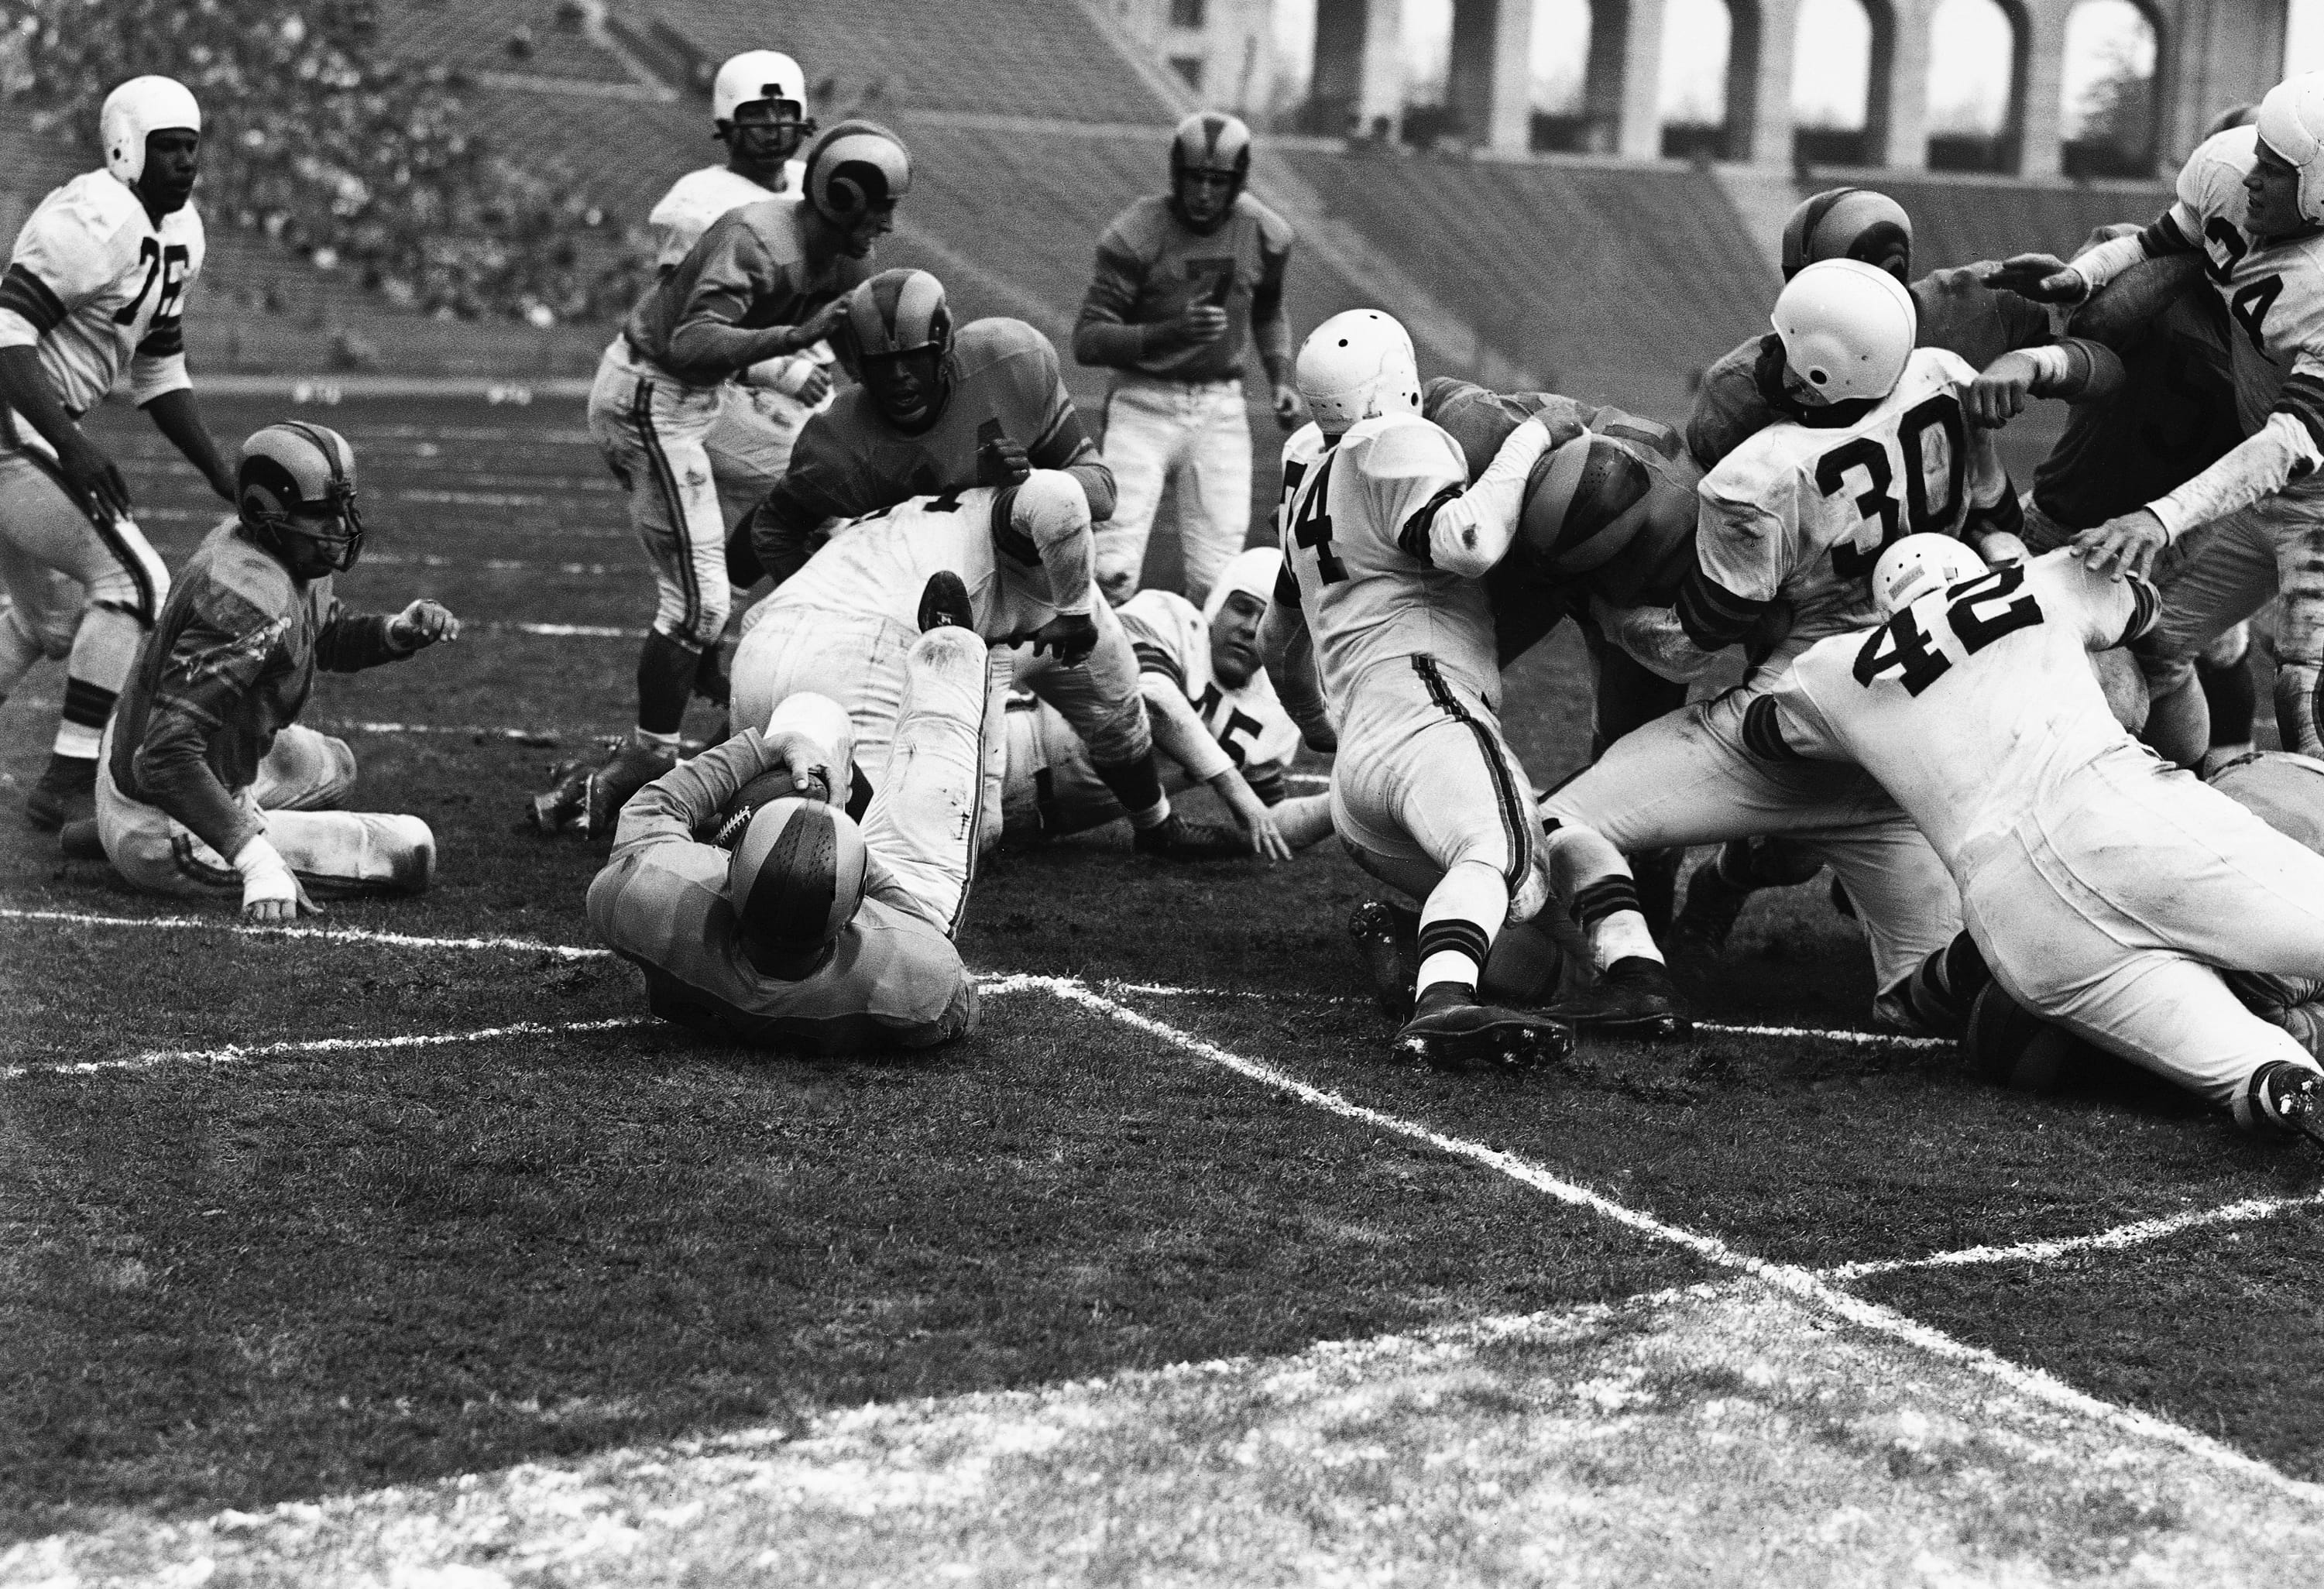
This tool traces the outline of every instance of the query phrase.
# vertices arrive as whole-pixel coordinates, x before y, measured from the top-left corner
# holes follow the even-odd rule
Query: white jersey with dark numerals
[[[126,370],[132,399],[139,405],[191,384],[184,359],[181,313],[185,293],[202,268],[206,249],[203,226],[190,203],[154,223],[134,191],[106,171],[85,173],[49,193],[20,228],[0,290],[0,346],[37,346],[42,370],[63,408],[77,419],[104,399]],[[50,450],[31,427],[0,407],[0,441]]]
[[[786,164],[786,186],[779,190],[768,188],[722,165],[699,169],[678,179],[652,209],[647,220],[657,243],[656,266],[663,271],[675,267],[716,219],[735,207],[773,199],[797,199],[803,191],[804,163],[795,160]]]
[[[1209,627],[1201,611],[1181,595],[1148,588],[1141,591],[1116,609],[1142,672],[1158,673],[1171,679],[1185,695],[1213,738],[1239,770],[1250,774],[1286,767],[1300,749],[1300,734],[1279,702],[1265,669],[1256,670],[1242,687],[1226,689],[1212,672]]]
[[[1769,678],[1826,635],[1863,627],[1876,619],[1869,577],[1882,549],[1907,533],[1960,534],[1970,509],[1999,503],[2009,485],[1988,431],[1966,425],[1959,395],[1977,373],[1955,355],[1935,347],[1914,350],[1891,394],[1848,425],[1825,427],[1780,422],[1753,434],[1703,477],[1700,486],[1696,557],[1710,584],[1753,606],[1782,598],[1792,608],[1792,631],[1767,660],[1762,678]]]
[[[2255,238],[2247,231],[2245,180],[2256,163],[2257,130],[2244,126],[2221,133],[2201,144],[2183,166],[2176,185],[2176,197],[2162,223],[2203,252],[2207,273],[2234,321],[2229,339],[2240,426],[2247,435],[2262,427],[2292,374],[2324,380],[2324,235],[2310,231],[2274,241]]]
[[[1499,700],[1495,631],[1484,582],[1445,571],[1406,549],[1401,540],[1418,512],[1441,494],[1468,485],[1467,460],[1458,442],[1443,429],[1412,413],[1363,420],[1311,460],[1292,457],[1300,437],[1286,448],[1286,483],[1290,494],[1282,545],[1315,647],[1319,676],[1334,721],[1342,721],[1355,679],[1372,666],[1421,654],[1459,675],[1488,702]]]
[[[1812,758],[1851,761],[1872,773],[1957,872],[1982,841],[2006,832],[2060,796],[2066,782],[2105,757],[2154,761],[2116,721],[2089,660],[2089,652],[2121,644],[2151,625],[2160,603],[2153,587],[2141,579],[2116,580],[2092,571],[2064,549],[2024,564],[2005,567],[1923,596],[1873,631],[1826,637],[1799,658],[1782,684],[1750,708],[1780,728],[1783,746]],[[1761,723],[1745,733],[1754,748],[1777,749]]]

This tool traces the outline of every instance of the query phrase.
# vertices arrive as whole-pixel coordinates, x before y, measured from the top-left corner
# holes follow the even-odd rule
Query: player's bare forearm
[[[2075,311],[2067,328],[2070,335],[2092,339],[2122,350],[2136,342],[2154,317],[2189,292],[2209,292],[2201,254],[2188,253],[2142,261],[2128,267]]]
[[[77,424],[64,410],[40,364],[37,347],[28,345],[0,347],[0,399],[31,423],[36,431],[60,450],[81,435]]]
[[[235,471],[220,450],[202,418],[192,389],[182,388],[154,397],[143,405],[144,411],[157,429],[205,478],[216,493],[229,503],[235,499]]]

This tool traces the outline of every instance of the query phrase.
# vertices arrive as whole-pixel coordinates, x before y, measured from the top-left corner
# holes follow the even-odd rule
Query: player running
[[[848,713],[812,692],[788,696],[765,720],[650,783],[622,811],[611,860],[588,890],[589,920],[609,946],[644,970],[651,1013],[718,1040],[828,1054],[931,1047],[968,1034],[978,1021],[977,991],[953,943],[973,881],[983,781],[986,660],[960,580],[937,573],[918,602],[930,627],[901,656],[902,689],[893,740],[861,825],[843,807],[853,755]]]
[[[2153,649],[2170,658],[2187,659],[2280,592],[2284,599],[2274,704],[2284,746],[2312,754],[2324,750],[2324,485],[2312,476],[2324,459],[2324,73],[2308,73],[2280,83],[2263,99],[2255,125],[2220,132],[2199,147],[2180,173],[2174,203],[2144,232],[2101,245],[2066,264],[2047,254],[2021,254],[1994,270],[1991,280],[2051,301],[2078,302],[2143,260],[2198,254],[2237,331],[2229,337],[2243,440],[2190,481],[2077,535],[2077,550],[2103,569],[2145,576],[2160,553],[2201,525],[2215,527],[2200,554],[2172,575]]]
[[[1843,259],[1808,265],[1783,290],[1772,319],[1785,356],[1787,390],[1804,417],[1762,429],[1702,479],[1695,559],[1673,608],[1600,609],[1612,638],[1669,678],[1699,678],[1728,646],[1746,644],[1752,666],[1740,687],[1637,729],[1544,803],[1554,874],[1569,897],[1585,897],[1621,866],[1607,845],[1628,852],[1785,832],[1836,870],[1868,932],[1880,994],[1875,1018],[1911,1025],[1898,990],[1927,954],[1950,941],[1960,924],[1955,893],[1936,855],[1873,781],[1849,769],[1773,767],[1752,753],[1747,732],[1751,701],[1779,683],[1794,658],[1823,636],[1860,627],[1872,618],[1871,571],[1882,548],[1908,531],[1979,537],[2016,553],[2017,505],[1987,431],[1967,423],[1960,399],[1976,374],[1950,352],[1914,346],[1914,301],[1893,275],[1864,263]]]
[[[1416,1002],[1396,1041],[1397,1051],[1447,1069],[1479,1061],[1525,1067],[1571,1051],[1572,1029],[1551,1016],[1479,1004],[1476,987],[1503,925],[1530,921],[1549,900],[1527,777],[1499,728],[1499,684],[1490,606],[1483,580],[1513,542],[1527,476],[1552,440],[1538,417],[1517,426],[1473,486],[1459,444],[1419,414],[1422,390],[1408,335],[1389,315],[1360,309],[1325,320],[1301,348],[1296,378],[1328,445],[1318,458],[1287,461],[1286,573],[1262,633],[1261,653],[1291,715],[1319,749],[1337,743],[1331,816],[1345,847],[1367,873],[1421,901]],[[1625,911],[1652,976],[1662,977],[1659,958],[1634,908]]]
[[[805,166],[796,154],[818,125],[807,112],[804,72],[789,55],[762,49],[734,55],[721,65],[713,82],[712,103],[715,136],[727,149],[726,162],[689,172],[677,180],[649,214],[648,222],[655,239],[657,274],[671,274],[711,224],[733,208],[777,198],[798,201],[804,190]],[[800,426],[826,402],[831,387],[829,346],[820,342],[808,349],[761,361],[720,388],[720,413],[703,440],[730,531],[780,478]]]
[[[1282,553],[1274,547],[1249,549],[1229,563],[1200,612],[1175,592],[1143,589],[1116,610],[1138,662],[1139,684],[1157,745],[1180,771],[1166,782],[1166,793],[1206,782],[1237,817],[1257,852],[1279,860],[1330,834],[1329,795],[1289,796],[1286,777],[1302,739],[1259,662],[1257,640],[1282,569]],[[1008,762],[1003,798],[1004,838],[1030,841],[1084,831],[1122,818],[1127,813],[1092,763],[1086,746],[1061,713],[1028,691],[1012,693],[1007,707]]]
[[[631,521],[655,567],[659,601],[638,661],[638,719],[628,741],[586,782],[592,831],[611,832],[613,815],[636,789],[674,762],[688,697],[698,688],[722,705],[726,692],[715,651],[731,609],[726,535],[705,439],[719,419],[728,380],[765,359],[798,354],[823,341],[841,317],[843,295],[862,277],[862,261],[893,224],[895,206],[911,185],[910,155],[895,134],[869,122],[849,121],[821,134],[806,158],[804,202],[779,197],[731,209],[714,222],[670,273],[645,291],[600,364],[589,399],[588,423],[602,453],[628,494]],[[537,823],[556,818],[536,799],[528,812]]]
[[[1167,476],[1181,471],[1178,513],[1186,596],[1201,604],[1248,536],[1253,454],[1241,378],[1254,341],[1271,388],[1274,414],[1286,431],[1299,425],[1301,403],[1291,376],[1291,338],[1282,292],[1294,235],[1288,224],[1246,191],[1252,141],[1245,123],[1222,112],[1200,112],[1184,118],[1171,136],[1169,194],[1140,198],[1111,222],[1098,242],[1094,273],[1074,331],[1076,361],[1118,371],[1106,410],[1105,451],[1120,482],[1120,498],[1099,533],[1101,588],[1117,605],[1138,590],[1149,535]]]
[[[394,661],[460,633],[456,617],[426,597],[392,616],[349,614],[334,596],[333,577],[355,567],[366,536],[355,505],[355,455],[336,430],[295,421],[265,427],[245,441],[237,472],[238,512],[210,532],[181,571],[106,732],[93,836],[116,871],[133,886],[155,893],[207,898],[238,890],[245,920],[273,925],[315,910],[311,899],[422,892],[431,881],[436,852],[430,829],[417,817],[337,810],[354,786],[355,760],[345,743],[296,725],[318,669],[344,673]],[[67,843],[82,849],[89,824],[76,824]]]
[[[918,595],[936,571],[951,571],[965,582],[973,609],[969,625],[994,646],[1028,645],[1014,670],[1017,681],[1056,708],[1086,747],[1093,770],[1132,818],[1135,848],[1174,860],[1210,859],[1250,853],[1251,841],[1227,828],[1192,822],[1175,811],[1162,789],[1135,655],[1120,620],[1094,591],[1090,518],[1083,484],[1063,470],[1036,469],[1019,485],[918,497],[844,527],[807,565],[750,613],[735,661],[735,721],[756,725],[780,699],[808,690],[841,702],[853,720],[855,745],[866,771],[883,762],[902,699],[900,661],[919,626]],[[995,732],[988,818],[997,836],[1004,738]],[[992,658],[995,716],[1009,685],[1012,661],[1004,650]],[[1251,797],[1241,809],[1268,832],[1264,806]]]
[[[1942,857],[1960,888],[1968,934],[1991,974],[2021,1006],[2232,1110],[2238,1122],[2290,1125],[2324,1146],[2324,1071],[2291,1035],[2249,1012],[2220,977],[2224,967],[2311,981],[2324,977],[2324,861],[2234,800],[2151,755],[2114,718],[2087,655],[2129,642],[2152,625],[2160,599],[2143,577],[2111,578],[2064,550],[1987,572],[1971,550],[1947,537],[1914,535],[1887,549],[1874,573],[1880,628],[1829,637],[1801,656],[1780,686],[1752,699],[1746,735],[1756,754],[1777,763],[1830,760],[1864,768],[1894,795]],[[1955,952],[1947,991],[1958,997],[1977,969]]]
[[[106,168],[81,175],[46,195],[19,232],[0,291],[0,698],[43,656],[65,652],[68,682],[50,762],[25,800],[28,821],[47,831],[93,813],[99,736],[169,591],[168,571],[135,522],[123,474],[78,423],[125,374],[131,398],[226,501],[235,500],[235,476],[198,414],[186,365],[181,319],[186,293],[203,266],[206,236],[190,198],[201,161],[201,115],[191,92],[168,77],[133,78],[109,93],[99,113]]]

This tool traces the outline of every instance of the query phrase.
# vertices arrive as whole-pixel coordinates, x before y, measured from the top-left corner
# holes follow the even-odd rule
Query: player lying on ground
[[[393,661],[459,633],[458,619],[438,603],[421,597],[393,616],[350,614],[336,599],[331,577],[354,567],[364,544],[351,448],[335,430],[295,421],[263,428],[245,441],[237,474],[239,512],[209,533],[181,571],[154,631],[143,641],[120,704],[106,732],[93,836],[83,822],[67,830],[68,844],[86,854],[91,836],[127,882],[154,893],[208,897],[238,891],[245,920],[277,924],[314,910],[313,899],[421,892],[431,880],[436,852],[429,827],[417,817],[340,811],[355,779],[355,755],[343,742],[296,725],[318,668],[345,673]]]
[[[1132,648],[1156,744],[1174,762],[1166,792],[1206,782],[1236,816],[1256,853],[1281,860],[1330,834],[1329,795],[1288,796],[1286,775],[1302,741],[1258,659],[1258,636],[1283,566],[1280,550],[1268,547],[1247,550],[1229,562],[1200,612],[1176,593],[1152,589],[1139,592],[1116,610]],[[1011,691],[1006,716],[1008,761],[1003,801],[1005,839],[1030,842],[1104,826],[1127,815],[1065,716],[1029,691]]]
[[[29,821],[44,830],[91,815],[100,734],[169,590],[168,571],[134,521],[124,476],[78,423],[125,376],[129,395],[225,500],[235,501],[235,476],[198,413],[186,365],[181,319],[185,295],[205,260],[204,228],[189,200],[201,162],[200,113],[189,91],[171,79],[143,76],[118,86],[106,99],[98,119],[106,163],[49,193],[21,228],[0,291],[0,699],[44,655],[66,661],[68,683],[50,762],[25,801]]]
[[[932,625],[904,651],[899,713],[861,828],[844,808],[854,750],[847,711],[812,692],[788,696],[757,725],[652,781],[623,809],[611,860],[589,889],[588,917],[602,938],[645,972],[651,1013],[722,1040],[828,1054],[928,1047],[966,1035],[978,1020],[976,989],[953,943],[974,873],[987,707],[987,647],[974,631],[969,597],[958,579],[936,574],[920,602]]]
[[[1527,1067],[1571,1051],[1571,1030],[1554,1016],[1478,1003],[1477,985],[1504,925],[1530,921],[1550,899],[1527,777],[1499,728],[1500,685],[1489,600],[1483,580],[1513,542],[1528,475],[1552,439],[1537,417],[1517,426],[1473,486],[1459,444],[1420,414],[1420,382],[1407,334],[1389,315],[1364,309],[1333,317],[1312,333],[1298,356],[1297,384],[1329,446],[1299,470],[1285,522],[1286,585],[1269,605],[1260,652],[1290,714],[1316,749],[1337,747],[1330,812],[1344,847],[1363,870],[1421,904],[1416,1002],[1396,1049],[1442,1068],[1479,1061]],[[1634,899],[1624,912],[1640,965],[1617,971],[1653,985],[1660,1026],[1683,1024]]]
[[[994,647],[1028,646],[1014,665],[1016,681],[1057,710],[1087,748],[1093,770],[1131,817],[1137,849],[1175,860],[1213,859],[1250,853],[1251,840],[1231,829],[1192,821],[1174,810],[1163,790],[1136,659],[1119,616],[1095,593],[1087,501],[1082,482],[1062,470],[1037,469],[1019,485],[917,498],[842,528],[804,568],[752,610],[735,661],[735,722],[754,726],[783,697],[807,690],[836,699],[850,714],[863,769],[882,763],[902,697],[901,660],[919,625],[918,597],[933,572],[947,568],[964,578],[973,605],[972,626]],[[987,839],[998,839],[1005,736],[995,727],[986,803]],[[1005,648],[991,658],[996,714],[1013,666]],[[1266,808],[1251,799],[1244,813],[1262,816]]]
[[[1241,378],[1255,346],[1265,371],[1277,422],[1287,431],[1299,424],[1300,407],[1291,372],[1291,335],[1282,294],[1294,235],[1289,225],[1247,191],[1252,138],[1243,121],[1223,113],[1205,110],[1185,117],[1171,134],[1169,194],[1141,197],[1111,221],[1098,242],[1094,273],[1075,324],[1072,346],[1078,363],[1117,371],[1105,408],[1105,452],[1120,483],[1120,502],[1099,532],[1099,577],[1102,593],[1117,605],[1138,591],[1150,533],[1167,480],[1178,476],[1177,513],[1186,596],[1200,605],[1249,536],[1253,449]]]
[[[668,277],[712,224],[733,208],[777,198],[799,202],[805,187],[805,165],[795,156],[818,125],[807,112],[804,71],[789,55],[761,49],[738,54],[720,64],[711,94],[715,135],[728,152],[725,162],[692,171],[677,180],[650,212],[648,224],[655,238],[657,274]],[[720,412],[702,440],[731,535],[742,518],[780,479],[801,425],[829,399],[832,355],[826,342],[750,365],[719,389]]]
[[[2315,472],[2324,462],[2324,73],[2309,73],[2282,82],[2263,99],[2255,125],[2220,132],[2200,146],[2179,174],[2175,203],[2142,233],[2103,244],[2066,264],[2047,254],[2021,254],[1991,272],[1991,280],[2052,302],[2077,303],[2139,262],[2181,254],[2199,256],[2239,334],[2229,337],[2242,439],[2223,457],[2176,488],[2079,533],[2075,546],[2107,569],[2146,576],[2163,551],[2205,525],[2211,542],[2170,577],[2157,651],[2187,661],[2280,591],[2285,599],[2274,704],[2283,745],[2312,754],[2324,749],[2324,481]]]
[[[1542,802],[1554,875],[1568,897],[1586,899],[1624,872],[1612,851],[1712,844],[1781,831],[1837,871],[1868,936],[1879,993],[1874,1013],[1882,1022],[1913,1025],[1901,989],[1916,966],[1959,931],[1959,900],[1939,857],[1873,780],[1851,767],[1775,765],[1754,754],[1746,731],[1752,702],[1780,683],[1795,657],[1825,635],[1858,629],[1874,616],[1869,576],[1882,547],[1908,530],[1980,537],[2018,553],[2016,503],[1987,430],[1967,424],[1961,400],[1975,373],[1947,351],[1914,346],[1914,301],[1893,275],[1855,260],[1811,263],[1783,289],[1773,317],[1800,413],[1757,431],[1702,479],[1695,556],[1674,607],[1599,608],[1608,634],[1667,678],[1700,678],[1729,646],[1745,644],[1751,667],[1740,687],[1651,723],[1612,745],[1597,763]]]
[[[2234,1112],[2238,1122],[2292,1125],[2324,1144],[2324,1073],[2299,1041],[2248,1012],[2221,978],[2225,968],[2314,981],[2324,977],[2324,859],[2271,827],[2240,804],[2152,755],[2116,722],[2086,655],[2130,642],[2151,626],[2160,598],[2143,578],[2111,579],[2063,550],[1987,572],[1974,552],[1948,537],[1914,535],[1884,552],[1874,576],[1883,625],[1820,642],[1747,711],[1751,753],[1775,765],[1828,761],[1864,768],[1895,797],[1941,856],[1960,889],[1969,943],[1937,955],[1914,981],[1918,1006],[1957,1013],[1986,969],[2018,1004]]]
[[[627,495],[631,522],[655,568],[659,601],[639,658],[637,723],[629,739],[588,784],[593,827],[604,833],[627,796],[674,762],[687,700],[697,690],[722,706],[727,694],[717,651],[731,606],[725,524],[704,440],[722,415],[723,393],[731,378],[766,359],[796,355],[823,341],[841,317],[843,294],[864,276],[861,262],[892,225],[896,203],[909,189],[909,154],[895,135],[867,122],[845,122],[818,137],[806,162],[804,202],[779,196],[731,209],[713,223],[674,269],[644,292],[599,365],[588,402],[589,430]],[[528,815],[558,817],[535,804]]]

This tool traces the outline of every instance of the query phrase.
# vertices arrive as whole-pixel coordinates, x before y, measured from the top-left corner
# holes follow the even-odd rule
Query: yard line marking
[[[553,748],[567,737],[589,738],[589,734],[541,729],[340,720],[323,725],[340,732],[385,735],[393,734],[441,734],[505,740],[534,748]]]
[[[245,936],[383,945],[402,947],[465,950],[498,950],[543,954],[567,959],[610,958],[612,951],[602,947],[561,945],[533,939],[512,938],[458,938],[415,935],[353,928],[327,928],[250,926],[230,919],[195,917],[122,917],[64,911],[0,908],[0,919],[55,922],[71,925],[168,929],[198,929]]]
[[[1868,1277],[1916,1270],[2017,1262],[2045,1263],[2076,1252],[2120,1250],[2155,1242],[2186,1231],[2215,1225],[2256,1222],[2297,1209],[2324,1206],[2324,1190],[2301,1197],[2256,1197],[2163,1217],[2137,1221],[2089,1235],[2029,1242],[2003,1246],[1982,1245],[1910,1259],[1860,1261],[1843,1264],[1818,1271],[1823,1279],[1843,1283]]]
[[[1957,1047],[1956,1039],[1846,1029],[1820,1029],[1777,1025],[1736,1024],[1697,1021],[1695,1030],[1728,1035],[1812,1039],[1861,1046],[1917,1049],[1943,1049]]]
[[[286,1040],[255,1045],[228,1044],[213,1049],[151,1050],[120,1058],[51,1066],[14,1066],[0,1068],[0,1081],[12,1081],[29,1076],[77,1076],[152,1068],[173,1063],[221,1064],[269,1057],[444,1046],[519,1036],[553,1036],[620,1030],[658,1024],[652,1016],[640,1016],[562,1023],[517,1022],[503,1026],[447,1033],[366,1036]]]
[[[646,629],[617,626],[494,621],[488,620],[467,626],[488,631],[510,632],[546,637],[634,640],[643,638],[647,633]]]
[[[1110,1015],[1213,1064],[1325,1111],[1471,1160],[1562,1202],[1695,1254],[1711,1263],[1753,1276],[1821,1311],[1983,1374],[2021,1395],[2178,1449],[2230,1473],[2260,1480],[2311,1504],[2324,1504],[2324,1486],[2299,1480],[2210,1437],[2138,1409],[2124,1408],[2079,1390],[2043,1371],[2019,1365],[1877,1303],[1847,1292],[1797,1265],[1773,1262],[1742,1252],[1715,1237],[1674,1225],[1569,1180],[1517,1155],[1441,1132],[1421,1122],[1360,1104],[1136,1012],[1073,979],[1051,978],[1045,984],[1060,997]]]

